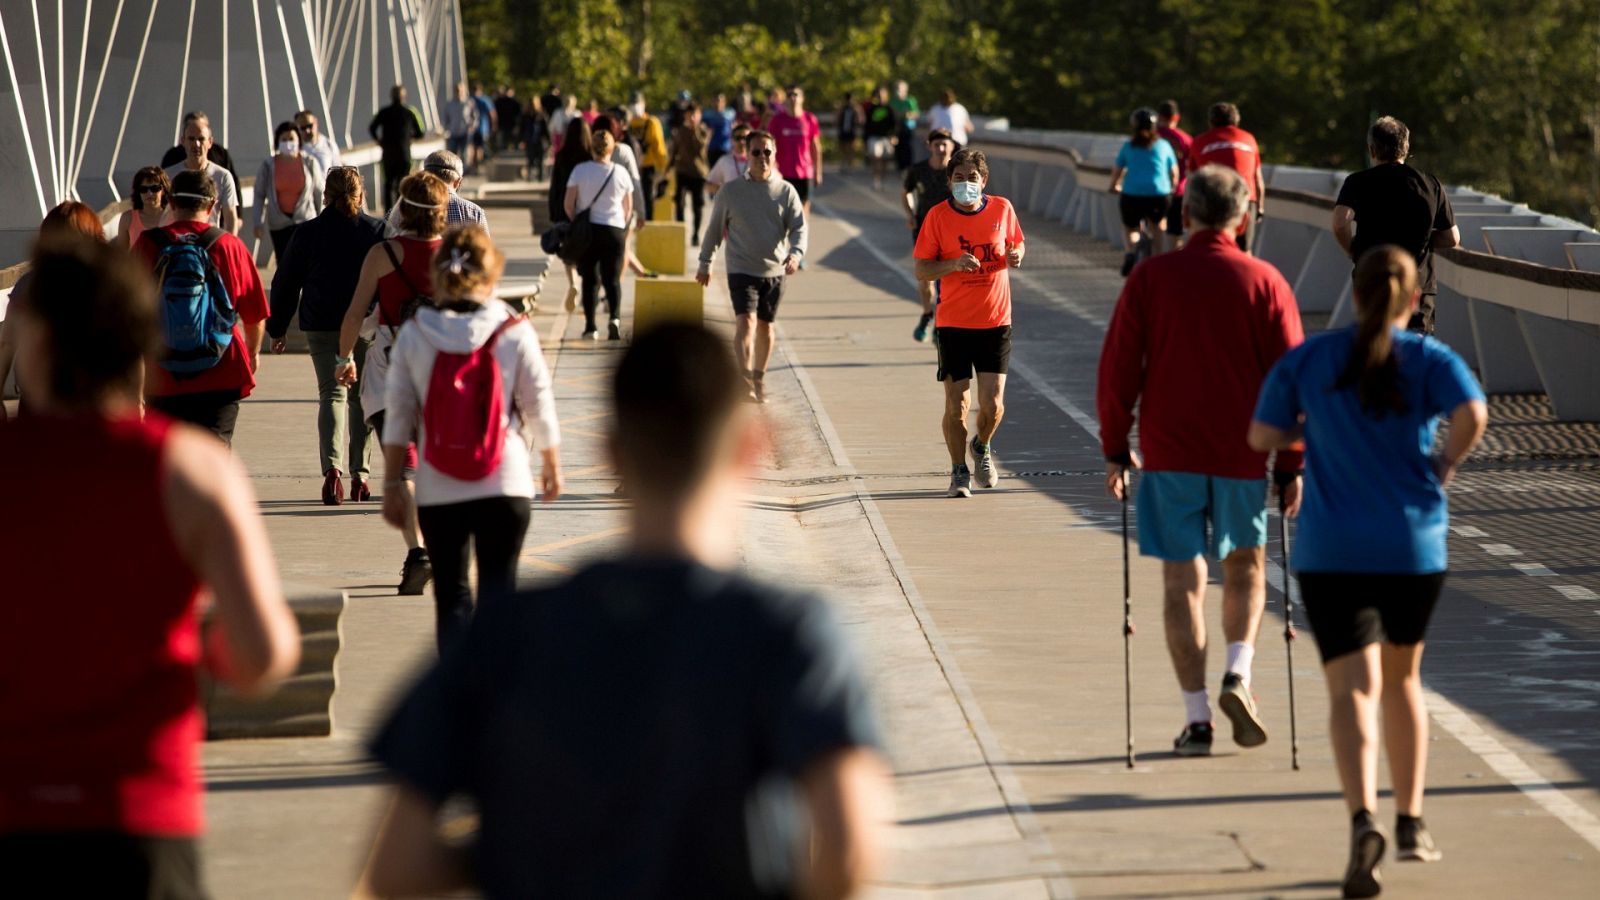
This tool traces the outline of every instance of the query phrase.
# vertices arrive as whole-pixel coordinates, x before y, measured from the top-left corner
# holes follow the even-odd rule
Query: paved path
[[[1257,658],[1257,689],[1273,739],[1264,749],[1179,761],[1165,752],[1182,716],[1161,638],[1156,567],[1135,564],[1134,704],[1140,766],[1123,767],[1118,509],[1103,496],[1089,417],[1100,332],[1119,286],[1113,253],[1068,231],[1025,219],[1031,251],[1018,283],[1019,338],[998,452],[1006,480],[968,501],[947,500],[931,349],[908,340],[917,310],[905,277],[908,243],[901,219],[857,179],[832,179],[818,204],[811,267],[791,284],[769,391],[776,450],[751,493],[743,544],[746,562],[758,572],[827,588],[868,661],[891,738],[898,793],[895,855],[876,897],[1333,896],[1344,855],[1344,818],[1325,738],[1325,706],[1312,643],[1300,641],[1296,656],[1303,771],[1289,771],[1282,650],[1271,618]],[[1436,866],[1385,867],[1392,894],[1405,896],[1591,896],[1600,879],[1600,828],[1580,837],[1600,809],[1597,793],[1595,602],[1576,598],[1597,585],[1592,546],[1574,543],[1600,479],[1582,468],[1563,470],[1554,495],[1515,488],[1525,473],[1468,475],[1460,517],[1485,533],[1456,541],[1458,576],[1442,609],[1426,672],[1437,694],[1428,819],[1448,856]],[[402,549],[371,507],[317,505],[312,372],[304,356],[267,359],[261,389],[241,413],[238,448],[253,473],[286,578],[350,590],[334,738],[213,744],[208,749],[208,873],[218,897],[345,896],[369,838],[381,781],[359,749],[396,691],[431,653],[431,600],[392,596]],[[570,494],[534,512],[521,572],[526,580],[555,577],[590,557],[616,551],[621,508],[600,455],[604,380],[618,347],[577,342],[577,324],[547,305],[536,321],[556,372]],[[525,213],[491,210],[497,236],[514,260],[534,258]],[[712,324],[726,328],[726,294],[715,288],[706,301]],[[1558,575],[1523,574],[1505,561],[1546,564]],[[553,274],[546,295],[559,298],[565,285]]]

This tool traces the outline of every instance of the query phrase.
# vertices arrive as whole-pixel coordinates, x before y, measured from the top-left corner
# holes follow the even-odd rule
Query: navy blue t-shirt
[[[1305,490],[1293,562],[1296,571],[1402,574],[1429,574],[1447,570],[1447,501],[1431,460],[1438,417],[1450,414],[1461,403],[1485,397],[1465,361],[1439,340],[1396,329],[1391,329],[1407,412],[1377,417],[1363,411],[1355,388],[1335,389],[1355,340],[1355,326],[1316,335],[1281,358],[1266,377],[1253,419],[1288,431],[1305,415]]]
[[[475,868],[481,891],[489,898],[789,897],[796,893],[794,862],[803,830],[797,778],[814,762],[836,750],[880,743],[864,681],[828,607],[819,599],[684,561],[596,563],[565,583],[484,604],[466,637],[411,691],[373,745],[373,753],[402,780],[438,803],[457,793],[475,799],[481,816]]]

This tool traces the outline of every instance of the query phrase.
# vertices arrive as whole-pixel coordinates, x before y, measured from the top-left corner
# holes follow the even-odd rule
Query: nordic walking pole
[[[1284,634],[1288,671],[1289,707],[1291,722],[1291,758],[1293,770],[1299,770],[1294,681],[1293,644],[1297,635],[1293,621],[1293,604],[1290,580],[1290,550],[1288,542],[1286,504],[1280,494],[1280,518],[1279,523],[1280,541],[1283,557],[1283,589],[1285,608],[1285,619]]]
[[[1131,710],[1131,637],[1134,631],[1131,615],[1131,589],[1129,531],[1129,468],[1124,464],[1121,474],[1122,483],[1121,514],[1123,554],[1123,577],[1124,587],[1123,620],[1125,687],[1125,724],[1127,740],[1127,767],[1131,769],[1135,767],[1135,760]]]

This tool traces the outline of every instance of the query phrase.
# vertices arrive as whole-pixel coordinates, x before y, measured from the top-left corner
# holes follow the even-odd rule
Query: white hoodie
[[[495,330],[513,314],[504,303],[491,299],[475,312],[467,313],[424,308],[400,330],[391,354],[386,393],[386,411],[381,442],[384,446],[404,445],[415,437],[420,456],[415,488],[418,506],[435,506],[501,496],[533,498],[535,492],[529,445],[538,450],[559,446],[560,439],[551,378],[534,328],[527,321],[509,328],[500,336],[494,352],[501,369],[507,430],[501,462],[497,471],[478,481],[462,481],[439,472],[428,463],[424,449],[423,408],[437,352],[468,353],[484,345]]]

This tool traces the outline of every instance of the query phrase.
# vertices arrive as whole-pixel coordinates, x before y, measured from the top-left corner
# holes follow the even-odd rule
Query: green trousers
[[[317,418],[321,472],[336,468],[343,474],[365,478],[369,476],[373,439],[372,430],[366,423],[358,391],[338,384],[334,377],[335,361],[338,353],[339,331],[306,332],[311,358],[317,378],[319,407]],[[354,354],[358,372],[363,370],[369,341],[359,339]]]

